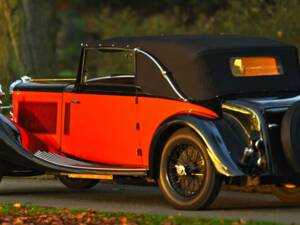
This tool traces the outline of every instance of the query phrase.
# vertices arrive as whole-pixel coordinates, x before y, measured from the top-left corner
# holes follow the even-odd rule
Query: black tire
[[[281,126],[281,138],[283,150],[283,152],[289,164],[296,173],[300,176],[300,138],[299,140],[300,132],[300,102],[296,102],[292,107],[291,106],[285,114],[282,121]]]
[[[1,181],[5,171],[5,167],[4,162],[0,161],[0,183]]]
[[[64,176],[58,175],[57,178],[67,187],[71,189],[82,190],[89,189],[93,187],[98,184],[99,180],[95,179],[84,179],[74,178],[70,178],[66,176]]]
[[[291,188],[287,188],[283,186],[275,186],[275,184],[272,188],[272,192],[280,201],[288,203],[300,203],[300,187]]]
[[[159,179],[158,183],[163,194],[167,201],[171,203],[176,209],[191,210],[197,210],[206,208],[215,200],[220,190],[222,183],[222,177],[219,175],[210,159],[205,146],[201,139],[191,130],[186,127],[175,132],[169,139],[164,147],[161,158],[160,166]]]

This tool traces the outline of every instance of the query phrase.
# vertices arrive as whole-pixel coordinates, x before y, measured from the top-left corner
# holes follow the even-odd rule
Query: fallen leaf
[[[13,220],[13,225],[22,225],[23,224],[23,220],[20,218],[18,217]]]
[[[22,206],[22,204],[20,203],[15,203],[13,206],[16,208],[21,208]]]
[[[121,224],[127,224],[128,220],[127,217],[120,217],[119,220]]]
[[[243,225],[247,223],[248,222],[244,219],[242,217],[239,221],[240,224]]]

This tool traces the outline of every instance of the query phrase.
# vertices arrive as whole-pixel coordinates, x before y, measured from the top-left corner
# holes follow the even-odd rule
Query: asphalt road
[[[215,203],[208,210],[202,211],[182,211],[176,210],[166,203],[157,187],[147,186],[123,185],[100,184],[90,190],[84,191],[75,191],[65,188],[59,181],[53,180],[43,180],[21,179],[4,178],[0,185],[0,203],[11,203],[20,202],[24,204],[29,204],[41,206],[96,209],[102,211],[125,212],[143,213],[152,214],[178,215],[220,218],[236,219],[243,218],[247,220],[259,220],[277,222],[300,224],[300,206],[293,206],[279,202],[276,198],[271,195],[263,194],[247,193],[231,192],[227,191],[221,192]]]

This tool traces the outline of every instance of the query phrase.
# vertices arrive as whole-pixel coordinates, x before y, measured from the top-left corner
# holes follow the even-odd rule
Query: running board
[[[82,170],[82,173],[91,172],[95,174],[100,174],[121,175],[134,175],[138,176],[147,174],[147,170],[144,168],[122,167],[118,166],[114,166],[101,164],[93,163],[77,160],[59,155],[54,153],[42,151],[38,151],[33,155],[37,158],[51,164],[62,167],[71,169],[75,169],[78,171]]]

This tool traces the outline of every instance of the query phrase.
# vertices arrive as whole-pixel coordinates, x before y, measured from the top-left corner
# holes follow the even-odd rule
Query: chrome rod
[[[12,106],[0,106],[1,111],[2,110],[4,110],[8,109],[8,110],[12,108]]]
[[[56,82],[71,81],[76,81],[76,79],[74,78],[58,78],[48,79],[46,78],[42,79],[44,78],[38,79],[34,78],[30,81],[35,82]]]

